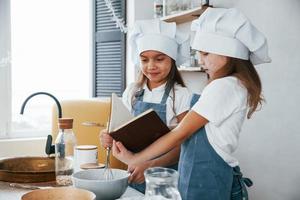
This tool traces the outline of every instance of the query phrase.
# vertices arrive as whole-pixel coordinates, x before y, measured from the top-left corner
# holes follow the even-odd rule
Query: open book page
[[[110,120],[108,130],[110,132],[120,126],[134,118],[134,117],[123,103],[121,99],[114,93],[112,93],[111,100],[111,107]]]

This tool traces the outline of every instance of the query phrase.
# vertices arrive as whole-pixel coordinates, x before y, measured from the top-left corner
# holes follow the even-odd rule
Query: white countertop
[[[20,200],[23,194],[24,194],[33,190],[26,189],[23,189],[12,187],[9,186],[10,183],[0,181],[0,200]],[[138,191],[130,187],[128,187],[124,194],[123,194],[121,198],[130,197],[143,197],[144,195]]]

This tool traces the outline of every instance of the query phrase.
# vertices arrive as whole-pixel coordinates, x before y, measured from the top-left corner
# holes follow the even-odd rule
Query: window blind
[[[125,36],[116,25],[115,21],[112,20],[112,16],[111,12],[107,7],[104,0],[94,0],[94,30],[93,61],[93,97],[102,97],[111,96],[112,91],[119,96],[121,96],[125,88],[125,46],[126,42],[125,40]],[[111,2],[116,14],[121,18],[125,19],[125,2],[127,1],[121,0],[115,0]]]

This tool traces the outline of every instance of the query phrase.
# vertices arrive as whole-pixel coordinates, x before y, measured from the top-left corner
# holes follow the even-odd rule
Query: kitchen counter
[[[24,194],[33,190],[26,189],[22,189],[11,187],[10,187],[8,182],[4,182],[0,181],[0,200],[20,200],[23,194]],[[128,187],[124,194],[123,193],[122,198],[129,197],[143,197],[144,195],[136,190],[130,187]]]

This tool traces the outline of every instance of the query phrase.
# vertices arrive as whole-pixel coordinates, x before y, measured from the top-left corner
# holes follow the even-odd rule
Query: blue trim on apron
[[[152,108],[159,116],[162,120],[163,122],[167,124],[166,115],[166,102],[168,97],[171,90],[171,88],[166,88],[165,91],[160,103],[155,103],[145,102],[143,101],[144,89],[141,90],[136,93],[136,100],[133,105],[133,112],[134,116],[136,116],[145,111]],[[145,182],[141,184],[131,183],[130,186],[134,188],[143,193],[145,193]],[[178,163],[175,164],[167,167],[177,170],[178,169]]]
[[[234,175],[235,169],[231,167],[218,155],[210,144],[204,127],[202,127],[181,145],[181,152],[179,164],[179,190],[183,200],[195,200],[199,199],[204,200],[230,200],[232,196],[232,192],[241,191],[237,186],[233,191],[233,187],[241,178]],[[200,96],[194,94],[191,103],[191,107],[197,102]],[[233,199],[238,200],[239,198]]]

